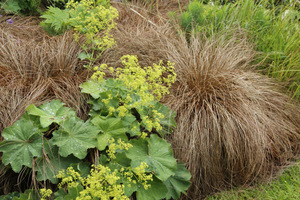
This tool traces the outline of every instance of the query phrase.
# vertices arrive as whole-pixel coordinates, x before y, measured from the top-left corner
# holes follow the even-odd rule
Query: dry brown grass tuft
[[[198,199],[210,193],[233,186],[250,184],[257,180],[266,180],[273,176],[281,165],[285,165],[299,154],[300,128],[300,111],[296,105],[291,105],[287,96],[278,92],[277,86],[268,79],[251,71],[249,67],[253,57],[253,52],[247,43],[239,37],[225,42],[215,37],[213,42],[193,37],[189,45],[183,37],[177,41],[169,41],[167,45],[168,59],[176,63],[177,81],[170,95],[165,99],[165,103],[177,112],[177,119],[178,127],[170,139],[172,143],[176,157],[180,160],[185,162],[192,175],[192,186],[189,190],[188,195],[190,199]]]
[[[56,99],[60,99],[69,106],[76,110],[78,114],[82,117],[86,116],[86,111],[82,95],[78,86],[88,77],[87,72],[82,66],[77,57],[81,50],[77,43],[74,41],[71,33],[65,33],[64,35],[50,38],[42,32],[36,22],[35,27],[33,22],[28,24],[24,23],[21,30],[17,24],[22,24],[16,19],[14,19],[14,24],[1,24],[0,41],[0,132],[6,127],[11,125],[23,114],[26,107],[32,103],[41,104],[45,101]],[[38,37],[35,37],[33,30],[39,30]]]

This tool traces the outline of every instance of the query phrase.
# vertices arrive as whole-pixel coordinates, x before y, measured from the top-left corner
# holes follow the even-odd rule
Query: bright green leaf
[[[112,136],[118,136],[124,134],[125,134],[126,130],[123,123],[121,118],[109,117],[95,116],[91,121],[92,123],[100,129],[100,131],[106,134],[108,134]]]
[[[153,177],[153,181],[147,183],[152,185],[151,186],[151,187],[146,190],[145,190],[143,186],[139,184],[138,187],[138,189],[136,193],[137,200],[154,200],[163,199],[165,198],[168,191],[167,186],[166,188],[165,184],[155,177]]]
[[[75,112],[69,108],[68,107],[64,107],[64,103],[63,103],[59,100],[54,100],[52,101],[44,104],[38,107],[32,104],[33,105],[28,106],[26,110],[27,110],[30,115],[40,116],[40,122],[42,126],[43,127],[47,127],[53,123],[54,122],[58,123],[59,124],[63,121],[69,116],[76,116]]]
[[[66,30],[70,28],[70,22],[69,18],[70,18],[69,14],[69,10],[67,9],[62,10],[57,7],[54,7],[50,6],[47,10],[42,16],[40,17],[46,19],[42,22],[45,24],[46,24],[52,28],[57,33],[55,34],[60,34],[64,32]]]
[[[3,152],[2,161],[5,165],[10,164],[12,168],[15,172],[19,172],[22,168],[23,165],[30,167],[32,167],[32,162],[34,157],[38,157],[42,156],[42,149],[43,145],[42,140],[43,134],[40,129],[33,125],[33,123],[29,120],[24,120],[24,119],[16,122],[12,127],[8,127],[3,130],[2,135],[4,137],[4,141],[0,143],[0,151]]]
[[[94,98],[96,99],[99,98],[101,93],[105,91],[106,91],[105,88],[104,82],[100,82],[93,80],[89,80],[86,82],[82,83],[79,87],[81,88],[81,92],[84,93],[89,94]]]
[[[91,58],[92,55],[89,53],[88,54],[85,52],[81,52],[78,56],[79,59],[82,60],[83,60]]]
[[[179,199],[181,194],[182,193],[183,193],[189,188],[190,184],[191,184],[189,180],[190,180],[191,176],[190,172],[186,169],[184,163],[179,163],[178,162],[177,169],[174,176],[169,177],[165,183],[168,189],[167,197],[165,198],[170,199]]]
[[[75,156],[80,159],[83,159],[87,154],[87,149],[96,147],[97,143],[96,137],[99,132],[99,129],[91,124],[89,121],[85,122],[78,118],[73,117],[71,118],[67,118],[61,125],[59,129],[53,132],[53,137],[50,141],[55,145],[60,146],[60,156],[66,157],[71,154]]]
[[[171,176],[174,175],[177,168],[176,160],[173,156],[173,153],[170,144],[156,135],[152,135],[148,138],[144,140],[140,139],[141,140],[131,140],[132,147],[126,152],[126,156],[131,159],[131,167],[134,168],[140,166],[141,162],[146,162],[149,167],[148,171],[154,171],[156,175],[160,180],[165,181]]]
[[[97,148],[101,151],[105,149],[108,144],[109,139],[112,137],[112,136],[106,133],[102,134],[99,134],[97,137]]]

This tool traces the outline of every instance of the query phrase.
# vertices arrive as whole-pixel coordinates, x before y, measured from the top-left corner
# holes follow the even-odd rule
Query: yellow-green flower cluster
[[[108,200],[112,199],[119,200],[130,200],[124,193],[124,185],[117,182],[120,178],[118,170],[111,171],[111,169],[102,165],[98,165],[91,169],[90,174],[87,178],[82,178],[79,173],[75,171],[71,166],[66,171],[62,171],[55,177],[63,179],[59,185],[60,187],[66,184],[68,189],[75,187],[79,185],[83,186],[83,190],[79,192],[79,196],[75,200],[88,200],[95,199]]]
[[[100,165],[96,166],[95,167],[95,168],[91,170],[91,174],[86,178],[84,184],[83,182],[83,186],[86,186],[84,190],[80,192],[80,196],[75,199],[85,200],[90,199],[92,199],[89,197],[98,198],[102,200],[108,200],[112,199],[119,200],[129,200],[129,198],[128,197],[124,195],[124,185],[119,184],[118,181],[120,178],[118,174],[118,170],[111,171],[110,168]]]
[[[100,66],[96,66],[92,69],[95,71],[91,77],[92,80],[96,80],[96,81],[100,82],[102,81],[104,76],[105,76],[105,72],[104,71],[107,67],[107,65],[105,64],[101,64]]]
[[[68,186],[69,187],[77,187],[79,183],[78,181],[83,182],[84,180],[80,175],[79,173],[75,171],[72,167],[70,167],[66,170],[59,171],[59,174],[55,177],[58,178],[62,179],[60,183],[58,184],[58,188],[62,188],[66,183]]]
[[[143,123],[148,131],[152,131],[152,129],[161,130],[160,120],[164,118],[164,116],[153,108],[155,104],[152,102],[159,101],[162,97],[162,96],[169,93],[169,89],[176,79],[176,75],[174,71],[174,64],[170,62],[167,63],[167,67],[163,65],[162,61],[157,64],[143,68],[139,65],[137,57],[132,55],[126,55],[121,58],[124,67],[122,68],[113,69],[111,66],[109,69],[110,73],[114,74],[117,80],[121,80],[128,90],[129,88],[126,98],[120,98],[120,105],[118,108],[110,107],[109,104],[110,100],[114,97],[110,96],[106,99],[102,99],[102,100],[108,108],[109,116],[116,112],[119,117],[124,117],[130,113],[131,108],[142,109],[145,107],[152,108],[151,116],[146,116],[142,117]],[[104,70],[108,68],[107,65],[104,64],[99,67],[94,67],[95,71],[91,78],[100,82],[102,81],[105,74]],[[132,95],[137,95],[140,99],[137,101],[133,101],[131,94]]]
[[[51,189],[47,189],[44,188],[40,189],[41,199],[41,200],[45,200],[49,197],[50,197],[52,193],[53,193]]]
[[[138,182],[139,182],[143,185],[145,190],[149,189],[151,186],[152,185],[148,184],[148,181],[153,181],[152,174],[147,175],[145,172],[145,169],[149,167],[148,166],[145,162],[141,162],[141,165],[138,167],[134,168],[134,171],[137,176],[137,178]]]
[[[106,151],[108,155],[109,159],[109,160],[117,158],[116,157],[115,155],[117,150],[127,150],[132,147],[133,147],[130,143],[126,143],[119,138],[117,142],[118,143],[116,143],[114,138],[110,138],[108,142],[110,143],[108,150]]]
[[[157,64],[152,64],[154,65],[143,68],[139,65],[138,61],[137,56],[131,55],[126,55],[121,58],[124,68],[117,68],[116,71],[117,78],[123,81],[127,87],[138,92],[139,95],[143,97],[141,102],[138,103],[144,105],[148,102],[154,100],[154,98],[159,101],[164,94],[168,94],[172,83],[174,83],[176,79],[176,75],[174,71],[174,64],[170,62],[167,63],[167,67],[163,66],[162,60]],[[164,73],[167,73],[166,78],[164,78]],[[152,91],[152,94],[149,94],[148,91]],[[138,107],[135,104],[134,107]]]
[[[118,18],[118,11],[114,7],[110,6],[105,6],[100,4],[99,1],[89,0],[81,0],[80,2],[72,0],[67,3],[66,7],[70,10],[70,17],[71,15],[70,21],[73,26],[76,32],[74,36],[76,41],[79,41],[80,34],[83,34],[85,37],[85,42],[82,47],[86,50],[87,46],[91,45],[93,49],[102,51],[115,45],[115,41],[109,33],[111,29],[115,28],[116,24],[114,21],[114,19]]]

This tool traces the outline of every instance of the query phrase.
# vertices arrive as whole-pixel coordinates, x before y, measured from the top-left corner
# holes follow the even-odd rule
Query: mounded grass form
[[[193,27],[197,30],[197,34],[205,34],[208,38],[224,31],[229,32],[240,28],[248,34],[248,40],[255,45],[255,50],[262,53],[256,56],[256,62],[261,62],[258,68],[263,73],[284,83],[294,99],[299,99],[300,95],[300,36],[299,38],[300,27],[299,23],[300,15],[292,0],[288,6],[275,7],[271,9],[264,8],[269,6],[267,1],[240,0],[233,4],[227,4],[222,6],[218,5],[205,5],[197,1],[193,1],[187,6],[187,10],[181,15],[180,22],[184,31],[190,33]]]
[[[12,25],[5,22],[1,23],[0,40],[0,133],[3,128],[11,125],[23,114],[26,107],[32,103],[41,104],[52,99],[60,99],[69,106],[76,110],[78,114],[83,118],[86,114],[84,110],[87,107],[83,105],[83,98],[78,85],[88,78],[88,74],[87,70],[83,68],[77,57],[81,50],[79,46],[73,39],[72,33],[65,33],[64,35],[55,37],[48,37],[39,26],[37,20],[29,20],[31,22],[25,23],[28,19],[24,18],[13,18],[14,22]]]
[[[246,189],[241,188],[237,188],[227,191],[222,192],[212,196],[207,197],[206,200],[220,200],[218,199],[227,200],[238,200],[243,199],[248,200],[252,199],[261,200],[283,200],[300,199],[300,194],[299,190],[300,186],[300,175],[299,177],[300,170],[300,166],[298,161],[298,165],[290,167],[280,176],[274,180],[270,183],[266,184],[260,184],[254,187]]]
[[[241,37],[234,37],[229,40],[224,40],[216,37],[211,41],[192,36],[188,44],[183,36],[178,40],[167,43],[169,60],[176,63],[176,72],[178,76],[178,80],[174,87],[174,89],[164,102],[177,112],[177,120],[178,126],[171,138],[175,154],[179,160],[184,161],[192,174],[192,186],[189,190],[187,198],[193,199],[202,198],[208,194],[234,186],[250,185],[260,180],[270,179],[279,169],[297,156],[299,152],[300,128],[300,112],[296,105],[290,104],[288,97],[278,92],[278,86],[269,79],[252,71],[250,64],[254,55],[252,50],[246,40]]]

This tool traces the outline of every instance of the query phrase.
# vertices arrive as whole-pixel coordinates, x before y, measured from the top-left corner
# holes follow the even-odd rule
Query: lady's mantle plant
[[[4,141],[0,143],[0,151],[3,152],[2,162],[18,174],[25,167],[31,168],[33,173],[39,181],[49,180],[60,188],[57,192],[49,189],[41,189],[40,194],[43,200],[48,198],[57,199],[128,199],[133,196],[140,200],[155,199],[178,199],[181,193],[187,190],[189,186],[190,173],[186,170],[183,163],[177,163],[169,143],[163,139],[164,134],[169,134],[175,125],[174,116],[170,109],[157,101],[166,93],[176,77],[172,63],[168,62],[165,66],[162,62],[149,67],[142,68],[139,64],[136,56],[127,56],[122,57],[123,68],[114,69],[105,65],[93,67],[95,71],[90,80],[81,85],[82,93],[90,95],[89,103],[91,107],[89,120],[84,121],[77,117],[74,111],[66,107],[57,99],[39,106],[30,105],[21,119],[12,126],[5,129],[2,134]],[[104,79],[106,73],[110,73],[113,78]],[[28,190],[26,194],[32,193]]]

